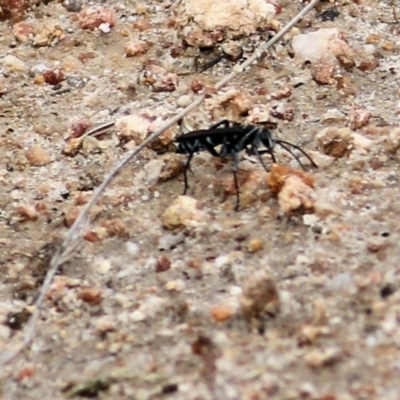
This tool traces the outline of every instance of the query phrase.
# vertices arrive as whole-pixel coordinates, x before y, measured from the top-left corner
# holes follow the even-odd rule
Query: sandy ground
[[[24,328],[55,245],[104,176],[136,143],[130,132],[114,129],[95,138],[88,136],[75,154],[68,154],[69,137],[80,131],[75,122],[95,124],[136,114],[161,124],[206,89],[210,97],[185,119],[193,129],[205,128],[226,117],[245,123],[256,122],[256,112],[272,114],[280,138],[302,146],[319,165],[318,170],[308,169],[315,183],[305,198],[312,202],[307,214],[298,212],[288,217],[280,200],[269,191],[261,164],[244,158],[240,164],[243,208],[235,213],[230,167],[204,152],[193,158],[189,195],[195,203],[176,230],[165,228],[165,210],[183,194],[183,175],[160,182],[160,168],[177,157],[147,148],[119,174],[93,211],[91,227],[75,256],[62,267],[49,291],[32,346],[0,371],[0,399],[52,399],[77,396],[110,399],[314,399],[319,400],[398,399],[400,358],[399,224],[400,198],[398,162],[400,99],[399,85],[400,11],[387,1],[325,2],[310,14],[266,57],[217,93],[211,88],[236,65],[226,57],[204,73],[194,65],[215,59],[219,46],[207,51],[183,45],[180,25],[185,2],[153,1],[133,4],[127,0],[106,2],[112,21],[90,31],[78,15],[79,2],[37,4],[21,15],[4,13],[0,27],[1,215],[0,224],[0,355],[7,355],[22,342]],[[343,58],[332,68],[294,59],[292,37],[326,28],[337,28],[353,52],[354,66]],[[274,32],[274,25],[236,39],[247,57]],[[273,19],[284,24],[304,6],[297,1],[281,1],[282,11]],[[275,152],[280,164],[299,168],[284,151]],[[231,89],[234,95],[225,102],[220,99]],[[182,132],[176,126],[165,141]],[[20,17],[25,24],[14,25]]]

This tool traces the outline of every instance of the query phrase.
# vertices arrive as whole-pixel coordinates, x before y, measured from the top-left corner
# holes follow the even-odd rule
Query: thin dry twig
[[[399,21],[397,13],[397,9],[395,4],[393,0],[392,4],[392,8],[393,16],[395,23],[399,23]]]
[[[24,342],[16,351],[8,354],[3,354],[0,358],[0,368],[16,358],[32,341],[35,333],[35,329],[46,294],[59,267],[69,259],[79,245],[88,223],[88,214],[90,210],[100,198],[102,194],[111,182],[118,174],[124,166],[128,163],[148,145],[152,142],[165,131],[178,122],[201,103],[206,98],[204,93],[178,114],[157,130],[145,140],[134,150],[124,157],[106,177],[99,187],[95,190],[92,196],[81,211],[78,217],[68,232],[66,237],[51,259],[48,272],[40,290],[40,293],[35,303],[35,310],[28,325],[25,329]],[[232,72],[215,85],[215,89],[219,90],[248,67],[263,56],[266,51],[277,42],[298,22],[310,11],[316,6],[319,0],[313,0],[305,7],[290,21],[271,39],[265,44],[255,51],[251,57],[241,64],[234,67]],[[114,126],[115,122],[107,122],[87,132],[86,135],[96,134],[100,131],[104,131]]]

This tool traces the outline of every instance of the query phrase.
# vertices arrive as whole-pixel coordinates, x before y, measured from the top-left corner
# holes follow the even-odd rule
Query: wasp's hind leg
[[[264,152],[266,152],[271,155],[271,157],[274,164],[275,162],[275,157],[272,150],[260,151],[258,151],[257,147],[253,147],[251,150],[251,153],[255,155],[257,155],[256,156],[266,172],[269,172],[269,170],[265,163],[264,162],[261,156]]]
[[[185,163],[184,168],[184,188],[183,195],[185,195],[186,194],[188,189],[189,189],[187,173],[188,170],[193,173],[193,172],[190,168],[190,163],[194,154],[193,150],[192,152],[190,152]]]
[[[236,192],[236,200],[235,211],[238,211],[240,207],[240,196],[238,180],[237,175],[239,159],[238,154],[235,150],[232,154],[233,163],[233,167],[232,171],[233,173],[234,181]]]

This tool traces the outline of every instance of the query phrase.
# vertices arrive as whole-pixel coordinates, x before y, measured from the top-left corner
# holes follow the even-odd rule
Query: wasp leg
[[[193,173],[190,168],[190,163],[192,158],[194,154],[194,152],[190,152],[187,158],[186,162],[184,166],[184,190],[183,195],[185,195],[187,191],[188,187],[189,189],[187,174],[187,170],[188,170]]]
[[[267,167],[263,161],[260,153],[256,147],[255,146],[252,150],[252,152],[256,155],[263,167],[266,172],[270,172],[269,171]],[[274,162],[274,154],[269,151],[268,150],[269,155],[270,153],[273,160]]]
[[[276,159],[275,155],[273,151],[273,149],[268,149],[268,152],[271,156],[272,161],[275,165],[276,163]]]
[[[240,195],[238,182],[237,175],[238,165],[239,161],[238,152],[234,151],[232,154],[233,162],[233,170],[232,170],[234,178],[234,182],[236,191],[236,200],[235,211],[238,211],[240,206]]]
[[[261,155],[260,156],[263,154],[268,153],[271,157],[273,163],[276,164],[277,161],[276,160],[275,153],[274,155],[273,149],[266,149],[268,150],[264,150],[257,152]]]
[[[189,165],[188,167],[187,165],[187,170],[194,175],[194,173]]]
[[[221,53],[223,54],[220,54],[215,58],[212,60],[205,63],[201,66],[201,72],[203,72],[211,68],[218,63],[224,58],[225,58],[225,54]],[[197,68],[198,66],[198,60],[197,62]]]
[[[207,142],[202,142],[202,145],[206,151],[208,151],[212,156],[217,157],[221,157],[221,153],[218,153],[212,145]]]

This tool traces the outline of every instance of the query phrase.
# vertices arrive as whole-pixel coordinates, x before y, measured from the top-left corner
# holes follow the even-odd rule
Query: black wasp
[[[239,207],[239,188],[237,178],[237,174],[239,159],[239,153],[245,149],[249,155],[256,155],[266,171],[269,171],[262,159],[261,155],[267,153],[271,156],[273,163],[277,163],[274,152],[275,145],[279,145],[286,151],[292,155],[303,169],[305,168],[299,157],[293,152],[292,148],[298,151],[307,158],[313,167],[317,168],[316,164],[306,152],[299,147],[289,142],[273,138],[270,130],[252,125],[244,125],[237,123],[233,123],[227,120],[223,120],[207,129],[194,131],[184,134],[175,139],[177,143],[177,153],[188,154],[186,162],[184,166],[184,195],[187,191],[188,185],[187,170],[190,170],[190,163],[195,152],[208,151],[212,156],[223,158],[228,156],[232,156],[233,166],[233,173],[236,192],[236,211]],[[262,144],[266,149],[258,150]],[[220,146],[219,150],[216,149]]]

